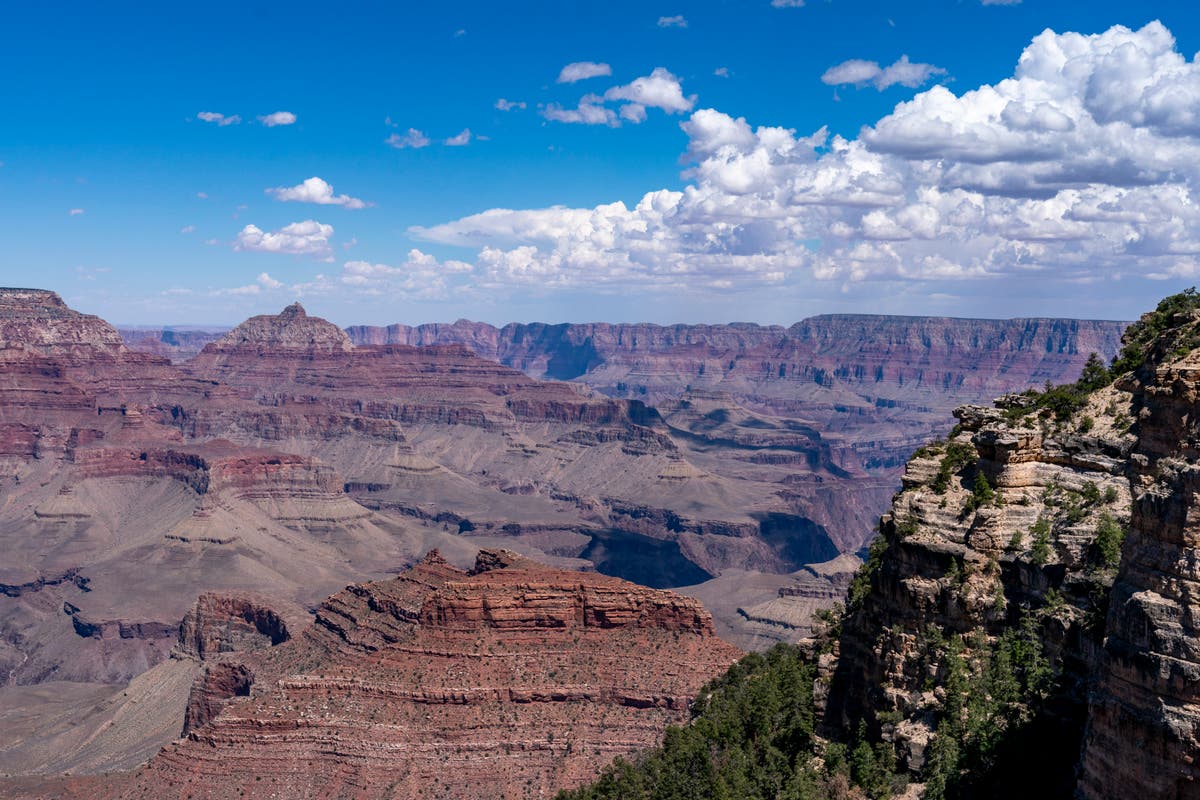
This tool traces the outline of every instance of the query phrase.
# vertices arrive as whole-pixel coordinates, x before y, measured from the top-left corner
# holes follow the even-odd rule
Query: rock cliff
[[[233,695],[212,716],[125,781],[113,781],[100,796],[226,798],[269,791],[295,798],[381,796],[396,798],[534,798],[587,779],[615,755],[630,753],[656,742],[666,725],[684,720],[694,693],[741,654],[715,637],[711,619],[696,601],[596,574],[552,570],[507,552],[484,550],[470,572],[456,569],[434,553],[394,580],[351,586],[319,607],[314,625],[299,638],[206,672],[208,683]],[[193,697],[210,688],[198,682]]]
[[[1200,569],[1195,558],[1200,544],[1200,526],[1197,522],[1197,412],[1200,406],[1200,317],[1193,304],[1166,321],[1167,330],[1147,349],[1145,360],[1119,384],[1132,393],[1136,440],[1128,470],[1133,494],[1132,523],[1112,592],[1097,686],[1092,693],[1078,795],[1089,800],[1108,800],[1127,795],[1126,788],[1137,786],[1139,796],[1152,800],[1200,796],[1200,626],[1196,623],[1200,604]]]

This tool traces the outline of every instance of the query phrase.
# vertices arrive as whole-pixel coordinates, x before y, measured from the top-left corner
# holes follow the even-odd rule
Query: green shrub
[[[961,442],[950,442],[947,446],[939,466],[939,470],[935,477],[932,488],[938,494],[944,494],[950,486],[951,478],[960,472],[967,466],[974,463],[977,458],[977,452],[973,445]]]
[[[1030,530],[1033,540],[1031,554],[1032,562],[1040,566],[1046,564],[1050,558],[1051,552],[1050,544],[1051,538],[1051,527],[1049,522],[1044,516],[1040,516]]]
[[[1121,547],[1126,534],[1121,525],[1108,513],[1104,512],[1100,516],[1096,530],[1095,549],[1100,566],[1106,568],[1114,568],[1119,564],[1121,553]]]

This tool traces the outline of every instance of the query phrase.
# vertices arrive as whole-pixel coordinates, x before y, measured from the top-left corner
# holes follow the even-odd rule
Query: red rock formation
[[[280,614],[268,605],[266,599],[247,593],[216,593],[206,592],[199,597],[195,605],[184,618],[178,630],[178,646],[182,653],[202,660],[214,657],[222,653],[254,650],[283,643],[291,638],[286,622]]]
[[[271,791],[294,798],[384,796],[395,798],[534,798],[586,780],[615,755],[628,754],[657,741],[667,724],[684,721],[692,697],[702,684],[722,672],[740,653],[713,636],[711,619],[695,601],[595,574],[557,571],[506,553],[484,551],[472,573],[454,569],[434,553],[396,580],[351,587],[324,603],[310,632],[247,663],[259,678],[247,689],[243,669],[230,667],[208,673],[210,682],[250,696],[232,697],[208,723],[160,754],[113,794],[122,797],[222,798]]]

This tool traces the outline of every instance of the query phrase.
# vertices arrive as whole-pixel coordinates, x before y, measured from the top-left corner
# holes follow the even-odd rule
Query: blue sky
[[[229,324],[301,299],[310,310],[343,324],[478,319],[489,321],[791,321],[822,312],[1129,318],[1195,280],[1200,250],[1200,90],[1198,14],[1183,3],[910,3],[758,0],[708,3],[343,4],[26,4],[6,10],[0,133],[0,199],[4,212],[0,284],[51,287],[76,307],[120,323]]]

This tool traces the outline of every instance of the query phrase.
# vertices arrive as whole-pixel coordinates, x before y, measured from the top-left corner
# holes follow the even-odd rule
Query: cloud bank
[[[631,286],[667,290],[722,290],[824,282],[845,287],[876,281],[968,282],[1022,276],[1069,282],[1128,276],[1162,278],[1200,275],[1200,66],[1177,51],[1172,33],[1156,21],[1137,31],[1118,26],[1096,35],[1041,33],[1025,48],[1010,78],[958,94],[938,85],[900,104],[854,139],[751,124],[714,109],[697,109],[681,125],[688,137],[683,191],[652,190],[631,208],[620,201],[591,208],[495,209],[432,227],[410,229],[417,239],[475,249],[473,278],[479,286],[627,291]],[[685,98],[674,75],[658,69],[649,77],[584,98],[577,109],[558,109],[564,121],[613,124],[651,106],[670,112],[691,111],[695,98]],[[911,84],[925,66],[902,60],[887,68],[839,65],[830,82]]]

